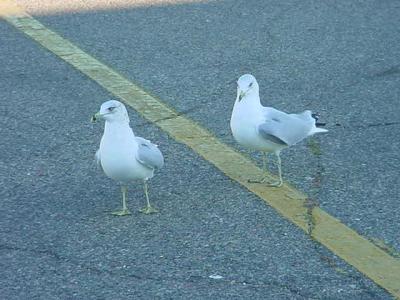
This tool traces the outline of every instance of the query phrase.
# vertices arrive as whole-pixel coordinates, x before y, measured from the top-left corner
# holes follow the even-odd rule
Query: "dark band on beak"
[[[99,112],[98,112],[91,117],[91,122],[94,123],[98,120],[103,118],[103,115]]]
[[[239,97],[238,98],[239,102],[243,99],[246,94],[245,92],[241,91],[240,90]]]

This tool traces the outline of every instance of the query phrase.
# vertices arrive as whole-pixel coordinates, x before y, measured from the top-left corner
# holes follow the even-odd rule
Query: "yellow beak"
[[[101,112],[98,112],[91,117],[91,122],[94,123],[103,116],[99,113]]]
[[[239,103],[245,95],[245,92],[244,91],[240,91],[239,98]]]

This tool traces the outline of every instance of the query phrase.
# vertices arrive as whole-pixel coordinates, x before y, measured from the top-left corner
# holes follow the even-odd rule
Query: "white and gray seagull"
[[[153,177],[155,169],[161,168],[165,162],[162,154],[156,145],[143,138],[135,136],[129,124],[129,117],[126,108],[121,102],[114,100],[109,100],[101,105],[100,111],[91,118],[94,123],[97,119],[105,119],[104,133],[101,139],[100,146],[95,156],[97,162],[101,167],[106,175],[121,184],[122,198],[122,210],[114,212],[113,215],[122,216],[131,214],[126,205],[127,191],[127,185],[137,180],[143,181],[145,194],[147,202],[147,206],[139,211],[148,214],[158,212],[149,202],[147,180]]]
[[[326,132],[328,130],[316,127],[316,120],[312,115],[311,111],[307,110],[298,114],[289,114],[270,107],[261,106],[259,94],[259,86],[254,76],[249,74],[244,74],[238,79],[237,86],[237,96],[232,112],[230,124],[233,136],[238,143],[250,149],[263,152],[263,166],[264,176],[259,180],[249,180],[249,182],[258,183],[267,183],[267,153],[274,153],[277,158],[279,180],[276,182],[268,182],[269,186],[280,187],[283,183],[282,177],[280,153],[282,149],[293,145],[301,141],[305,138],[319,132]]]

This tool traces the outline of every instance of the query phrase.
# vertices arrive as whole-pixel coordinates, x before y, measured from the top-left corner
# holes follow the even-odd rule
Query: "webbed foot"
[[[128,209],[124,209],[122,210],[113,212],[110,214],[117,216],[122,216],[131,215],[131,213]]]
[[[159,211],[155,208],[153,206],[149,206],[149,205],[139,210],[142,213],[147,214],[158,213]]]
[[[256,183],[265,184],[270,187],[281,187],[283,185],[283,181],[277,181],[271,182],[267,180],[267,177],[265,177],[261,179],[249,179],[248,182],[251,183]]]

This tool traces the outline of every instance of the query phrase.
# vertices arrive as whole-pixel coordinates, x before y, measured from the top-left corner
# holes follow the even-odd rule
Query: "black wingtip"
[[[315,120],[315,126],[318,127],[322,127],[326,125],[326,123],[320,122],[318,122],[319,118],[319,114],[315,113],[312,113],[312,116]]]

